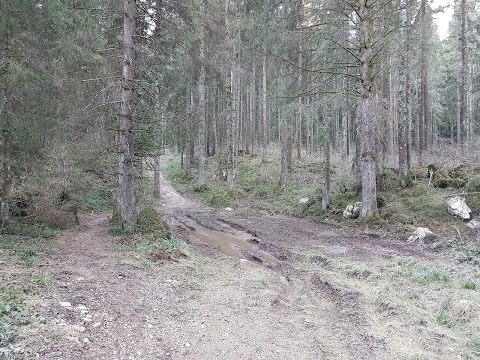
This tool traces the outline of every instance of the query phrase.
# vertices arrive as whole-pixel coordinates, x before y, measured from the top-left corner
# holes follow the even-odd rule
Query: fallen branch
[[[480,191],[478,191],[476,192],[461,193],[457,194],[445,195],[442,196],[443,198],[459,196],[472,195],[479,195],[480,193]]]

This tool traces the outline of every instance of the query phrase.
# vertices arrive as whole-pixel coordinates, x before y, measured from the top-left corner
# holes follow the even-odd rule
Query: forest
[[[287,315],[303,323],[303,313],[316,325],[299,331],[300,338],[322,326],[312,309],[324,306],[310,294],[318,294],[335,309],[333,318],[343,325],[329,330],[346,336],[346,344],[310,345],[303,357],[291,349],[280,350],[285,359],[381,359],[474,358],[480,354],[477,287],[480,282],[478,237],[480,204],[480,4],[475,0],[81,0],[0,0],[0,358],[31,358],[112,359],[110,353],[79,333],[90,332],[107,341],[116,317],[88,318],[66,335],[55,333],[32,346],[21,326],[32,323],[38,337],[44,323],[57,330],[44,311],[40,322],[22,314],[48,289],[53,294],[45,308],[60,304],[62,311],[89,315],[80,298],[94,309],[98,300],[73,280],[99,278],[94,293],[108,299],[107,290],[142,307],[129,294],[129,287],[140,293],[149,292],[132,278],[136,275],[148,284],[151,269],[166,269],[161,281],[173,291],[163,301],[165,321],[171,321],[174,301],[207,297],[207,305],[216,296],[238,299],[237,280],[251,293],[262,292],[257,304],[241,303],[261,312],[263,301],[291,309],[257,324],[260,333]],[[188,338],[177,341],[174,333],[162,328],[170,342],[161,352],[148,352],[152,344],[140,342],[138,358],[226,358],[213,348],[193,348]],[[392,329],[408,324],[407,330],[387,338],[372,329],[390,316],[399,317]],[[220,274],[231,266],[246,275],[231,281],[222,294]],[[247,358],[279,358],[262,337],[263,350],[248,350]],[[130,358],[124,332],[115,337],[118,358]],[[448,204],[459,199],[469,205],[468,217],[452,213]],[[211,254],[211,249],[262,267],[251,268]],[[137,326],[133,314],[123,314],[124,304],[109,304],[123,316],[120,321]],[[406,285],[404,292],[388,293],[389,280]],[[111,289],[107,275],[130,281]],[[44,273],[40,264],[46,261],[63,270]],[[407,332],[426,328],[424,343]],[[75,338],[73,348],[57,342],[67,336]],[[413,341],[411,351],[398,347],[397,341]],[[234,317],[236,313],[221,307],[218,314]],[[212,316],[208,309],[192,303],[204,316]],[[429,230],[418,242],[418,228]],[[144,297],[155,303],[154,290]],[[309,283],[306,293],[298,284]],[[147,269],[140,276],[135,266]],[[176,282],[188,284],[190,293]],[[283,332],[278,341],[290,338]],[[301,301],[293,305],[295,293]],[[179,321],[175,329],[185,331]],[[237,328],[237,336],[248,336]]]
[[[439,39],[435,18],[445,7],[432,7],[429,1],[224,1],[137,1],[132,7],[130,29],[124,28],[124,4],[116,1],[28,1],[2,2],[1,34],[2,44],[2,217],[8,217],[8,202],[17,197],[30,197],[26,203],[36,202],[35,197],[49,195],[31,189],[45,180],[58,193],[69,194],[75,177],[70,171],[90,170],[115,179],[120,172],[119,186],[130,191],[120,191],[117,200],[122,222],[131,227],[135,211],[134,179],[146,158],[153,160],[167,149],[182,156],[182,169],[193,171],[197,187],[202,188],[213,175],[205,166],[206,160],[216,158],[225,173],[227,189],[234,189],[237,157],[244,155],[261,158],[264,164],[271,155],[279,159],[278,180],[281,192],[288,191],[287,176],[296,159],[317,158],[319,163],[326,164],[323,185],[323,209],[328,208],[334,188],[330,183],[331,160],[338,160],[339,166],[350,169],[361,189],[362,217],[378,216],[376,178],[387,167],[395,170],[401,186],[406,188],[416,176],[417,169],[435,162],[442,166],[452,166],[451,162],[470,164],[476,162],[478,141],[478,3],[465,0],[455,2],[447,39]],[[118,153],[125,157],[123,164],[115,165]],[[42,199],[44,206],[53,206],[52,200]]]

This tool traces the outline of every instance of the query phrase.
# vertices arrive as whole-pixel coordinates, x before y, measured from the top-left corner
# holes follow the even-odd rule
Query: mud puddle
[[[180,226],[187,234],[188,240],[195,244],[207,245],[224,253],[230,256],[238,258],[245,258],[244,253],[249,253],[258,251],[258,247],[250,242],[258,243],[259,239],[254,237],[246,232],[237,230],[225,224],[221,224],[223,228],[222,231],[214,230],[203,226],[194,220],[189,218],[182,218],[181,220],[177,220],[177,226]]]

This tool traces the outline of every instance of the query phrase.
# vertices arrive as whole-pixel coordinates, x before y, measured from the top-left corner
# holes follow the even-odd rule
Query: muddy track
[[[32,297],[29,301],[46,320],[23,335],[32,350],[25,358],[78,360],[183,359],[327,359],[396,359],[395,355],[368,315],[370,299],[349,284],[348,277],[340,281],[334,262],[360,260],[368,264],[393,258],[430,256],[423,248],[406,244],[394,238],[382,238],[307,221],[284,217],[247,217],[223,212],[219,215],[212,209],[181,196],[164,180],[162,186],[162,200],[157,207],[178,237],[190,243],[196,252],[190,258],[151,269],[143,267],[134,254],[127,256],[113,250],[113,239],[107,235],[108,214],[89,214],[81,217],[81,226],[64,234],[57,242],[57,252],[43,268],[49,269],[50,281],[45,292]],[[367,270],[362,276],[370,276]]]
[[[413,246],[393,237],[381,237],[373,234],[361,233],[324,224],[286,217],[248,217],[222,213],[219,217],[212,211],[195,211],[199,206],[194,203],[187,203],[189,211],[177,213],[168,212],[168,204],[165,204],[167,211],[163,214],[184,225],[175,227],[180,234],[189,239],[203,250],[223,251],[227,255],[241,257],[259,264],[276,273],[283,281],[282,291],[275,301],[277,303],[285,302],[289,293],[293,293],[297,284],[308,283],[313,291],[308,296],[310,302],[316,306],[318,297],[331,303],[328,316],[331,320],[331,331],[343,342],[348,358],[363,359],[385,359],[389,358],[385,340],[369,334],[369,325],[364,313],[362,294],[353,290],[347,290],[336,287],[328,277],[317,272],[310,272],[297,267],[297,256],[303,251],[317,251],[327,256],[359,261],[371,262],[393,258],[406,258],[414,256],[427,258],[431,256],[430,252],[420,246]],[[223,241],[231,244],[232,237],[250,245],[237,247],[238,252],[233,253],[223,246],[216,246]],[[195,236],[199,227],[211,230],[210,235],[217,238],[216,243],[211,243]],[[328,259],[318,255],[311,260],[323,268],[328,266]],[[165,198],[176,197],[167,194],[176,191],[166,182],[163,189],[166,194]]]

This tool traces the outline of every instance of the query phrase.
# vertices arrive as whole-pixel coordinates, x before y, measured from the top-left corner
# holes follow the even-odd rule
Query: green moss
[[[433,183],[434,186],[440,188],[447,188],[449,187],[458,189],[463,187],[465,186],[467,182],[465,179],[459,178],[445,178],[441,177],[436,179]]]
[[[470,178],[467,183],[465,187],[465,190],[468,192],[480,192],[480,176],[476,175],[471,177]]]
[[[153,208],[146,207],[139,212],[137,220],[138,228],[139,231],[144,234],[153,234],[160,238],[169,238],[170,234],[168,226],[165,221],[161,218],[160,214]]]

